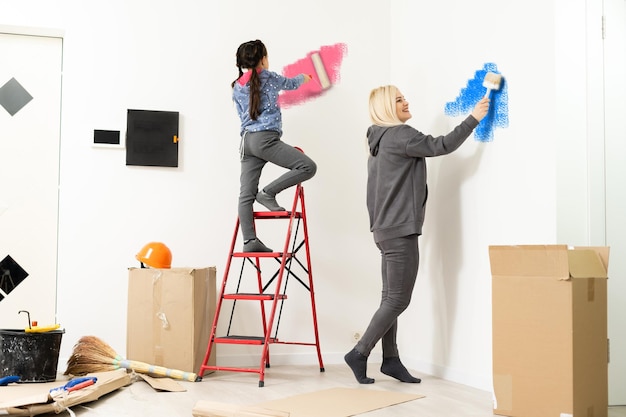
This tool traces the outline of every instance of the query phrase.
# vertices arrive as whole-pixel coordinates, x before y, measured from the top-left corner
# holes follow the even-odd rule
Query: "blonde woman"
[[[371,384],[375,379],[367,377],[367,362],[369,354],[378,341],[382,341],[383,360],[380,371],[402,382],[419,383],[420,379],[411,375],[400,360],[396,342],[397,318],[409,305],[418,270],[419,260],[418,238],[421,234],[428,192],[426,180],[426,158],[448,154],[459,148],[485,116],[489,108],[489,98],[483,98],[476,105],[470,115],[451,132],[444,136],[435,137],[425,134],[406,124],[411,117],[408,102],[397,87],[388,85],[371,90],[369,101],[369,111],[372,124],[367,131],[370,155],[368,161],[367,205],[374,241],[381,253],[382,289],[381,302],[362,337],[353,349],[344,358],[360,384]]]

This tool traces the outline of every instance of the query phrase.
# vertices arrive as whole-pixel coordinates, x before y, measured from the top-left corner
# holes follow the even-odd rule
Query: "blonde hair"
[[[393,126],[403,124],[403,122],[398,118],[396,110],[396,97],[398,90],[396,86],[392,85],[385,85],[374,89],[370,92],[369,101],[369,113],[372,123],[379,126]]]

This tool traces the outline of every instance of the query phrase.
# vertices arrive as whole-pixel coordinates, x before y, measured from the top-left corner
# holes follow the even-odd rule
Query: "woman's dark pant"
[[[397,318],[409,305],[417,275],[419,262],[418,234],[382,241],[376,244],[381,251],[382,261],[382,294],[380,306],[373,316],[368,327],[356,346],[356,350],[367,357],[378,341],[382,340],[383,358],[399,357],[396,341],[397,327]]]

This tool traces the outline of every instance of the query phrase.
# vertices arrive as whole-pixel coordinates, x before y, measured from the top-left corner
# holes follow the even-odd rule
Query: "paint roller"
[[[310,56],[320,85],[323,90],[328,89],[331,85],[331,83],[327,73],[320,55],[318,52],[313,52]]]

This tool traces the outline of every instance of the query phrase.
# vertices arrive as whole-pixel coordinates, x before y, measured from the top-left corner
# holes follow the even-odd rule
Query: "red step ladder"
[[[259,373],[259,388],[264,386],[265,369],[270,368],[269,349],[270,344],[279,344],[315,346],[319,362],[320,372],[325,372],[320,349],[312,272],[303,186],[297,184],[291,211],[263,212],[254,212],[253,217],[256,225],[257,221],[281,220],[288,223],[286,236],[282,252],[235,252],[235,246],[239,234],[240,222],[237,218],[217,304],[205,357],[198,374],[201,379],[206,371],[225,371]],[[287,298],[287,284],[294,279],[308,291],[310,297],[314,342],[283,341],[278,338],[278,331],[284,303]],[[259,345],[262,349],[259,368],[233,367],[224,367],[217,365],[207,365],[216,344]],[[258,301],[260,306],[260,314],[262,335],[235,335],[230,332],[237,302]],[[215,336],[224,300],[233,300],[226,336]],[[234,292],[226,292],[233,261],[242,263]],[[245,292],[241,289],[246,285],[246,281],[254,280],[255,292]],[[303,272],[308,276],[304,279],[298,277]],[[269,270],[273,271],[272,275],[265,274]],[[250,271],[255,278],[250,279]],[[268,313],[266,303],[270,304]],[[272,269],[268,264],[274,264]]]

